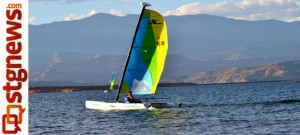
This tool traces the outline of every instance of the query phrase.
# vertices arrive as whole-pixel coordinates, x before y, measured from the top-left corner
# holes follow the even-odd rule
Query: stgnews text
[[[23,135],[28,134],[28,1],[20,0],[1,0],[0,5],[0,34],[0,55],[0,81],[2,90],[0,92],[0,104],[1,130],[1,134],[18,134]]]

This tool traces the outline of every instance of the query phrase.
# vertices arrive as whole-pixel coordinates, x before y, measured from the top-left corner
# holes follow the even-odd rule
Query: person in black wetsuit
[[[138,99],[134,98],[131,91],[129,91],[126,96],[125,98],[125,102],[134,103],[143,103]]]

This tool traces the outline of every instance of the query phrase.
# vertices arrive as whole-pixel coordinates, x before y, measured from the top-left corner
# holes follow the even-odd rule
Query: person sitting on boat
[[[126,101],[124,102],[133,103],[142,103],[140,99],[134,98],[131,91],[129,91],[124,99]]]

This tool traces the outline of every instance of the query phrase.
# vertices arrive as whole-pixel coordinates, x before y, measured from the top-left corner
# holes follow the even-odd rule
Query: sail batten
[[[154,94],[157,86],[164,67],[165,60],[168,48],[167,34],[167,30],[166,26],[165,21],[162,15],[161,15],[155,11],[147,9],[144,9],[144,11],[139,22],[134,41],[132,46],[130,55],[128,58],[128,64],[125,68],[120,88],[120,93],[126,93],[131,90],[133,94]]]

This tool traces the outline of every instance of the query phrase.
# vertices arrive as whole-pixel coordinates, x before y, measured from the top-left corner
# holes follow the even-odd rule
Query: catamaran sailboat
[[[86,101],[86,107],[90,109],[109,110],[128,110],[149,109],[154,108],[161,105],[166,106],[170,106],[165,103],[161,104],[144,102],[145,103],[123,103],[119,102],[119,93],[127,93],[131,91],[133,95],[139,95],[154,94],[160,79],[164,66],[168,48],[168,44],[167,29],[165,21],[162,15],[153,10],[147,9],[145,8],[152,5],[143,1],[142,6],[143,6],[135,32],[131,45],[128,57],[125,66],[121,80],[115,100],[116,101],[112,103],[96,101]]]

